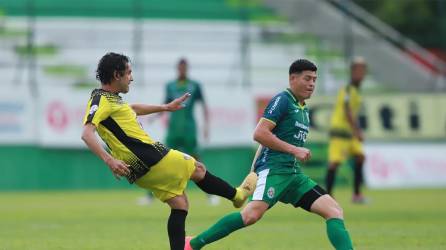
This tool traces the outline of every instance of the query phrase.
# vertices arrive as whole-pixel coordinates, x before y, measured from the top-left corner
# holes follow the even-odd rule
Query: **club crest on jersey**
[[[98,109],[98,105],[92,105],[89,112],[90,115],[97,111]]]
[[[267,192],[268,199],[269,197],[270,199],[274,197],[275,193],[275,191],[274,187],[270,187]]]

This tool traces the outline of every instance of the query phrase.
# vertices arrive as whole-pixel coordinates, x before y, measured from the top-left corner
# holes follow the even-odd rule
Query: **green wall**
[[[0,146],[0,190],[40,190],[63,189],[99,189],[130,188],[133,186],[128,184],[126,180],[116,181],[105,164],[89,151],[85,150],[63,149],[54,149],[42,148],[35,146]],[[240,182],[249,170],[254,153],[253,149],[246,147],[230,148],[210,149],[203,151],[203,161],[211,172],[219,176],[235,185]]]
[[[33,146],[0,146],[0,190],[40,190],[69,189],[124,189],[134,187],[125,180],[118,181],[113,177],[105,164],[89,151],[82,149],[52,149]],[[215,148],[203,150],[202,159],[211,172],[234,185],[238,185],[249,171],[255,151],[252,147],[232,147],[230,148]],[[325,174],[327,148],[325,144],[308,144],[314,158],[303,166],[303,171],[316,181],[322,185]],[[342,185],[351,184],[351,169],[346,166],[340,169],[337,179],[337,184]],[[192,183],[191,187],[196,187]]]

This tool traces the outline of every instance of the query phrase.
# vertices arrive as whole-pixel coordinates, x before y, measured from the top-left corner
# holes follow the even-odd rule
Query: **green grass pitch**
[[[0,250],[31,249],[35,250],[70,249],[168,249],[168,242],[166,230],[166,222],[169,212],[167,206],[157,201],[149,207],[136,205],[136,199],[144,193],[141,189],[120,191],[32,192],[22,193],[8,192],[0,193]],[[446,189],[391,190],[368,191],[367,195],[373,200],[369,205],[354,205],[350,203],[350,189],[338,189],[336,195],[345,212],[347,226],[357,249],[389,249],[393,250],[430,249],[446,249]],[[322,219],[301,209],[295,209],[288,205],[276,205],[259,223],[239,231],[220,241],[210,245],[205,249],[307,249],[332,249],[325,234],[325,224]],[[187,234],[194,235],[208,227],[224,214],[235,211],[228,202],[223,200],[219,206],[213,207],[207,205],[205,195],[197,190],[191,190],[189,196],[191,205],[187,223]]]

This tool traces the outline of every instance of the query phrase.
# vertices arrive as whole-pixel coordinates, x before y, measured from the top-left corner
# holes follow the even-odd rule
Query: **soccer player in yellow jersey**
[[[193,180],[201,190],[207,193],[218,195],[233,201],[234,207],[241,207],[246,200],[253,192],[258,177],[254,174],[249,174],[240,187],[235,188],[207,171],[204,165],[188,155],[173,149],[168,148],[159,142],[154,141],[142,128],[137,120],[137,116],[166,111],[175,111],[184,107],[183,102],[191,95],[187,93],[167,104],[161,105],[129,104],[124,101],[118,93],[128,93],[130,84],[133,80],[131,66],[128,58],[124,55],[113,53],[108,53],[100,59],[95,76],[101,83],[101,88],[93,90],[89,101],[84,119],[84,127],[82,137],[89,149],[105,162],[117,179],[124,177],[131,183],[135,183],[142,188],[151,190],[156,197],[170,206],[171,212],[167,224],[170,246],[171,250],[183,250],[185,241],[185,221],[188,211],[188,200],[184,192],[189,179]],[[104,149],[95,136],[96,130],[109,149],[109,153]]]
[[[352,200],[355,203],[363,203],[365,200],[361,192],[361,187],[363,180],[363,165],[365,158],[364,153],[362,148],[362,144],[364,137],[358,122],[358,115],[361,105],[361,97],[359,91],[362,82],[367,72],[367,65],[363,58],[358,57],[354,59],[351,65],[351,79],[349,84],[339,90],[334,111],[332,115],[330,131],[330,136],[328,153],[329,163],[326,178],[326,184],[327,192],[331,194],[334,186],[336,171],[340,164],[351,157],[355,158],[353,170],[354,174],[354,192]]]

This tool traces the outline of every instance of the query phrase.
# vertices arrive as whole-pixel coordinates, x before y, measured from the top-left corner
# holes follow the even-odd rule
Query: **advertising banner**
[[[423,144],[419,143],[415,144],[395,144],[374,144],[366,145],[365,150],[367,159],[365,166],[365,180],[368,187],[373,188],[395,188],[418,187],[446,187],[446,144]]]
[[[84,143],[80,139],[82,131],[82,122],[91,91],[90,89],[76,90],[69,87],[43,88],[39,106],[40,113],[39,120],[39,141],[41,145],[51,147],[84,147]],[[210,117],[209,132],[209,137],[206,141],[199,129],[198,135],[203,146],[221,146],[250,145],[255,124],[254,103],[250,94],[243,90],[230,90],[226,88],[216,88],[208,89],[204,88],[205,98],[209,108]],[[129,103],[161,104],[164,98],[164,87],[142,87],[132,86],[129,94],[122,95],[123,99]],[[168,113],[161,115],[150,115],[138,117],[140,123],[150,136],[155,140],[164,141],[167,125]],[[201,108],[198,104],[195,115],[199,128],[203,127],[203,117]]]
[[[390,141],[401,140],[410,141],[425,140],[446,141],[446,104],[446,95],[442,94],[414,94],[412,95],[394,95],[364,96],[362,108],[359,117],[359,122],[364,131],[366,140],[379,141]],[[328,140],[328,132],[330,128],[331,117],[334,107],[336,97],[314,96],[306,102],[310,110],[310,121],[311,127],[309,135],[309,142],[323,142]],[[257,117],[260,117],[266,105],[272,96],[266,96],[264,95],[256,98],[257,108]]]
[[[6,89],[0,93],[0,143],[5,144],[25,144],[34,143],[36,136],[36,122],[34,119],[35,115],[35,111],[32,97],[26,92],[14,91]]]

